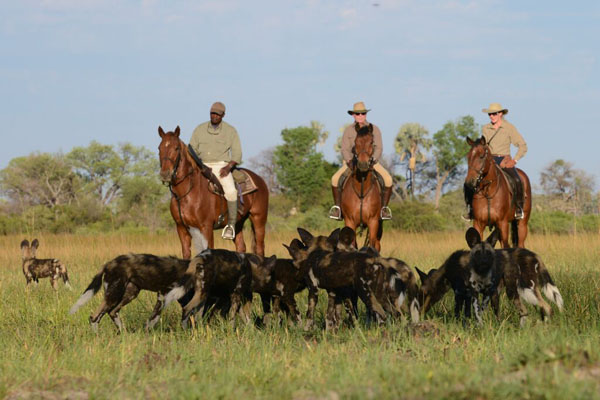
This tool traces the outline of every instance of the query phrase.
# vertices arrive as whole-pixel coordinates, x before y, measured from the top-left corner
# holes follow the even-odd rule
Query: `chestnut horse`
[[[227,221],[227,207],[225,199],[209,190],[209,181],[201,172],[200,168],[189,153],[187,148],[183,141],[179,138],[180,130],[179,126],[172,132],[165,133],[159,125],[158,131],[162,140],[159,146],[160,170],[161,181],[169,186],[172,196],[170,206],[171,214],[176,223],[177,232],[181,243],[183,258],[189,259],[191,255],[191,240],[193,239],[197,253],[207,248],[214,248],[213,230],[223,226]],[[263,179],[252,171],[245,169],[258,188],[254,191],[243,196],[242,203],[239,207],[238,217],[235,226],[235,245],[238,252],[246,252],[246,247],[243,236],[243,227],[245,220],[249,217],[251,221],[253,234],[253,252],[264,257],[264,240],[268,209],[268,188]],[[220,218],[220,214],[224,214],[224,219]]]
[[[515,205],[513,201],[513,194],[509,187],[508,179],[494,160],[489,147],[486,143],[484,136],[474,141],[467,137],[467,141],[471,148],[467,156],[468,166],[467,175],[465,179],[465,188],[473,192],[472,209],[474,218],[473,226],[483,238],[483,232],[486,226],[490,227],[495,226],[499,229],[501,242],[504,248],[510,247],[508,239],[509,233],[509,222],[511,222],[512,240],[514,247],[523,247],[528,231],[527,225],[531,211],[531,185],[528,177],[522,170],[516,169],[523,185],[524,201],[523,208],[524,218],[519,220],[515,219]]]
[[[381,191],[372,167],[374,161],[372,157],[374,149],[373,126],[370,124],[359,129],[355,141],[351,175],[347,178],[342,189],[341,209],[345,225],[355,230],[359,227],[367,226],[367,235],[365,244],[373,247],[379,252],[383,228],[380,218],[380,211],[382,206]]]

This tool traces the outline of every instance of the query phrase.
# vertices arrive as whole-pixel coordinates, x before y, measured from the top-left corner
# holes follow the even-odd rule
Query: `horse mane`
[[[361,127],[357,122],[355,125],[355,129],[357,133],[357,137],[361,137],[370,134],[372,134],[373,130],[373,125],[370,123],[367,125]]]

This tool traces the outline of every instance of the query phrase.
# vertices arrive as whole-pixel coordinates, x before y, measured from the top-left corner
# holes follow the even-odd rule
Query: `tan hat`
[[[213,112],[223,116],[225,112],[225,105],[221,102],[215,102],[211,107],[210,112],[213,113]]]
[[[353,109],[354,110],[348,110],[348,114],[352,115],[356,113],[366,113],[370,111],[370,109],[366,109],[364,102],[358,102],[354,104]]]
[[[507,114],[508,113],[508,109],[502,107],[500,103],[491,103],[488,109],[482,109],[482,112],[489,114],[491,113],[502,112],[503,114]]]

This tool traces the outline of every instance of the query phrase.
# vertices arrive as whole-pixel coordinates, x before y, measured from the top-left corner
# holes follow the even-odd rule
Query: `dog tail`
[[[164,302],[164,307],[168,306],[172,302],[180,299],[186,295],[194,286],[194,281],[196,270],[198,265],[202,264],[203,260],[202,256],[197,256],[191,260],[189,265],[185,273],[179,281],[175,283],[171,290],[165,295]]]
[[[562,311],[564,306],[563,299],[557,287],[554,283],[547,269],[541,260],[540,261],[538,257],[538,265],[540,277],[540,285],[543,292],[546,297],[550,300],[556,304],[560,311]]]
[[[70,314],[74,314],[79,308],[85,304],[100,290],[105,272],[108,265],[109,264],[105,264],[99,273],[95,275],[88,287],[77,301],[71,308],[69,312]],[[68,282],[68,278],[65,273],[65,282]]]

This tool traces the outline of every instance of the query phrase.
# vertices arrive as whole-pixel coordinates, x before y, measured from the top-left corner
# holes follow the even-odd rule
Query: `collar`
[[[220,134],[220,133],[222,130],[223,122],[221,122],[215,129],[214,127],[210,121],[209,120],[207,130],[209,134],[216,135]]]

